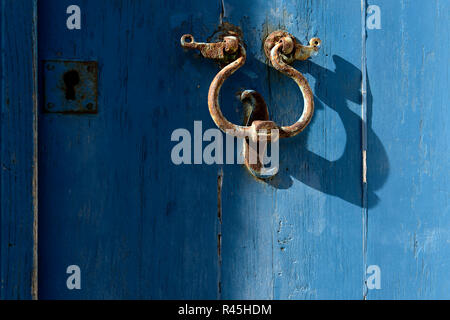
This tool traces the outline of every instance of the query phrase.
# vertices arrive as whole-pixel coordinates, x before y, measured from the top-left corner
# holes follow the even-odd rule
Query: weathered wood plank
[[[267,66],[261,48],[264,36],[277,29],[284,29],[292,33],[305,43],[313,36],[322,38],[323,46],[318,56],[307,62],[298,62],[294,65],[306,75],[315,95],[316,112],[310,127],[297,137],[283,140],[280,145],[281,170],[277,178],[267,183],[255,181],[242,167],[224,167],[223,199],[223,250],[222,285],[224,298],[293,299],[363,298],[364,272],[363,267],[361,145],[361,4],[357,1],[250,1],[226,1],[229,20],[243,27],[249,55],[248,62],[241,73],[237,74],[233,89],[240,86],[261,92],[268,103],[272,119],[284,125],[292,123],[301,115],[302,96],[293,82]]]
[[[7,299],[27,299],[36,298],[37,269],[36,252],[36,182],[36,99],[37,89],[35,80],[37,71],[36,58],[36,1],[32,0],[22,1],[5,0],[0,2],[0,37],[1,41],[0,94],[1,115],[0,122],[0,160],[1,164],[0,173],[0,300]]]
[[[381,9],[381,29],[368,30],[367,51],[368,80],[370,84],[371,96],[368,102],[368,157],[368,189],[375,197],[369,199],[367,265],[378,265],[381,270],[381,289],[368,291],[368,299],[445,299],[450,297],[450,281],[447,276],[450,261],[449,173],[449,144],[450,132],[447,124],[449,96],[449,40],[450,6],[448,1],[399,1],[380,0],[376,3]]]
[[[149,298],[197,299],[217,297],[217,167],[196,165],[176,166],[171,162],[171,132],[179,127],[193,131],[194,120],[202,120],[205,129],[214,127],[206,105],[208,85],[217,69],[215,63],[197,58],[180,47],[179,40],[182,34],[192,32],[199,40],[207,38],[216,27],[219,14],[219,4],[200,1],[79,1],[83,19],[81,30],[66,30],[66,8],[70,3],[64,0],[40,1],[39,13],[40,59],[66,59],[97,60],[99,64],[99,115],[74,115],[40,114],[40,298]],[[69,291],[66,286],[66,267],[73,264],[80,266],[82,290]]]

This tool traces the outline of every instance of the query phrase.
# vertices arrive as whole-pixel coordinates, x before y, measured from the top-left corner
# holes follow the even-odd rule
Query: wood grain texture
[[[255,181],[243,168],[232,166],[224,168],[223,207],[223,262],[222,277],[223,297],[233,299],[309,299],[348,298],[361,299],[364,281],[362,249],[361,130],[360,106],[361,70],[360,3],[355,1],[250,1],[226,1],[229,19],[243,28],[250,58],[242,72],[230,86],[258,90],[266,98],[271,116],[279,124],[287,125],[296,120],[301,113],[303,103],[301,94],[291,80],[267,66],[261,48],[265,35],[277,29],[288,30],[304,43],[316,35],[322,39],[323,47],[318,56],[306,62],[297,62],[294,66],[306,75],[315,96],[316,111],[311,125],[295,138],[282,140],[280,144],[280,173],[274,180],[267,182]]]
[[[368,125],[383,143],[383,149],[374,143],[373,135],[368,134],[368,189],[376,194],[376,199],[368,202],[377,203],[368,210],[368,251],[367,263],[379,265],[382,273],[382,290],[369,290],[368,299],[448,299],[450,295],[450,281],[446,275],[449,268],[450,245],[449,194],[449,129],[447,124],[449,96],[449,20],[450,6],[448,1],[432,1],[426,2],[377,0],[382,12],[382,30],[368,30],[367,45],[368,78],[372,94],[369,111]],[[380,156],[387,156],[388,161],[380,161]]]
[[[35,190],[36,166],[35,148],[36,130],[36,62],[36,1],[18,1],[6,0],[0,2],[0,36],[1,40],[0,95],[1,114],[0,125],[0,286],[0,300],[9,299],[30,299],[36,297],[36,290],[37,272],[35,242],[36,232],[36,194]]]

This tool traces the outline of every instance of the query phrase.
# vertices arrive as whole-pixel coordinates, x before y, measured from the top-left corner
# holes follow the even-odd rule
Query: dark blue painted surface
[[[36,1],[0,1],[0,48],[1,52],[0,73],[0,105],[1,109],[0,124],[0,300],[9,299],[29,299],[36,297],[37,289],[35,285],[37,277],[37,268],[34,225],[36,221],[36,194],[35,190],[36,164],[35,148],[36,128],[36,89],[37,54],[36,47],[37,42],[36,21]]]
[[[225,1],[224,19],[242,28],[248,52],[247,64],[225,83],[221,99],[224,114],[236,123],[242,120],[242,109],[235,97],[236,90],[257,89],[267,100],[273,120],[288,125],[301,114],[302,98],[292,81],[268,67],[261,49],[264,37],[274,29],[286,29],[303,41],[318,35],[324,44],[318,57],[294,65],[305,74],[315,94],[316,114],[308,129],[297,137],[280,142],[281,169],[278,177],[268,183],[255,181],[242,166],[173,165],[170,158],[172,130],[183,127],[192,132],[195,119],[203,121],[203,129],[214,128],[206,103],[209,84],[218,70],[215,64],[179,47],[180,35],[191,32],[199,42],[207,39],[217,27],[222,9],[219,1],[81,1],[43,0],[39,2],[39,61],[53,59],[99,61],[98,115],[39,114],[39,298],[226,298],[293,299],[448,298],[449,281],[441,277],[448,263],[448,131],[444,126],[445,104],[448,100],[448,44],[441,31],[448,29],[448,5],[441,2],[422,5],[401,1],[397,4],[381,0],[382,29],[365,31],[363,10],[367,4],[356,1]],[[382,290],[368,291],[365,284],[367,265],[379,265],[382,273]],[[66,288],[66,267],[79,264],[82,272],[82,289],[70,291]],[[82,9],[82,30],[66,29],[66,8],[75,3]],[[367,145],[368,181],[363,181],[363,151]],[[417,22],[418,13],[431,18]]]
[[[217,4],[202,4],[197,13],[185,3],[157,1],[81,1],[83,23],[81,31],[69,31],[65,28],[67,1],[41,1],[39,9],[40,19],[40,59],[71,59],[94,60],[99,62],[98,115],[74,115],[40,114],[40,223],[39,254],[40,270],[40,298],[217,298],[217,238],[216,234],[217,200],[217,167],[199,166],[176,167],[171,161],[171,132],[177,128],[192,128],[194,120],[204,120],[204,126],[213,127],[205,103],[207,84],[217,70],[214,66],[185,54],[178,44],[182,32],[191,31],[203,38],[216,27],[218,12]],[[79,265],[82,272],[82,291],[68,291],[66,287],[66,267],[73,264]]]

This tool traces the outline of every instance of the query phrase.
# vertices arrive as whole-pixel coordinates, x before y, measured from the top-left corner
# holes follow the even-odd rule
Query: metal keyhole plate
[[[94,61],[71,61],[49,60],[44,62],[44,90],[45,94],[44,101],[44,111],[48,113],[97,113],[98,79],[98,64]]]

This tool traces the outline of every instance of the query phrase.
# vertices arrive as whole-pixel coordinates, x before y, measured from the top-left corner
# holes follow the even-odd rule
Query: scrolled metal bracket
[[[266,55],[274,68],[293,79],[301,90],[304,100],[303,113],[297,122],[290,126],[279,126],[274,122],[269,120],[269,115],[266,103],[260,94],[252,90],[246,90],[241,95],[241,101],[250,111],[243,126],[234,124],[227,120],[222,113],[219,102],[220,89],[225,81],[234,73],[246,63],[246,50],[238,37],[233,35],[224,36],[222,41],[213,43],[203,43],[195,42],[194,37],[188,34],[181,36],[181,46],[188,49],[198,49],[205,58],[219,60],[223,67],[213,79],[209,89],[208,98],[208,105],[211,116],[216,125],[224,132],[243,139],[245,164],[248,170],[257,178],[266,179],[275,175],[279,170],[268,170],[264,168],[263,161],[260,157],[266,147],[265,143],[269,141],[274,142],[281,138],[292,137],[304,130],[311,121],[314,111],[313,95],[307,80],[301,73],[289,65],[296,60],[305,60],[317,54],[321,44],[320,38],[311,38],[309,46],[303,46],[290,34],[282,30],[271,33],[264,42],[264,48]],[[252,142],[258,142],[263,141],[262,147],[251,148]],[[257,162],[250,161],[253,157]]]

